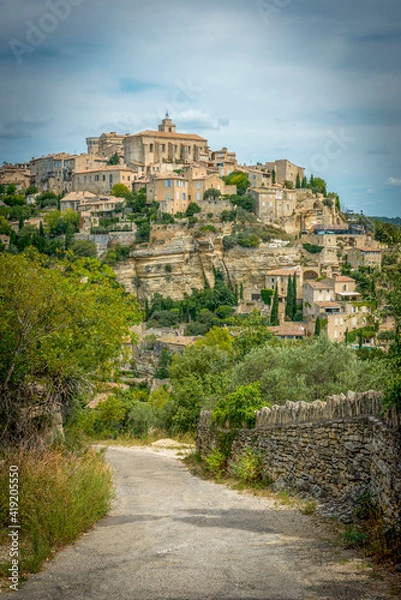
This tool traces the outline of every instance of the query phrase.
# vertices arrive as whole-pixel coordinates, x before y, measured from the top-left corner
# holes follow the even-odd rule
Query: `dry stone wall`
[[[300,402],[266,408],[258,412],[255,430],[242,429],[236,433],[232,446],[233,453],[238,454],[249,448],[262,453],[265,476],[273,479],[275,489],[285,488],[308,494],[319,500],[319,509],[322,514],[338,517],[346,522],[351,520],[356,499],[366,493],[383,509],[385,520],[390,523],[400,523],[401,517],[401,414],[394,407],[384,414],[379,393],[371,391],[366,393],[332,396],[324,402],[318,401],[311,403]],[[201,414],[198,431],[198,450],[204,455],[217,445],[218,438],[211,426],[211,413],[206,411]]]

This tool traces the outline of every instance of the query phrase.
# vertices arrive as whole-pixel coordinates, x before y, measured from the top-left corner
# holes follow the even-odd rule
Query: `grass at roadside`
[[[0,577],[5,578],[9,576],[10,561],[9,550],[10,546],[9,527],[12,523],[9,511],[9,472],[11,464],[18,466],[18,513],[17,520],[19,527],[19,571],[21,583],[27,574],[39,571],[44,561],[55,551],[64,545],[71,543],[83,532],[91,527],[96,521],[107,513],[113,494],[111,470],[104,462],[102,454],[91,449],[76,454],[57,449],[43,451],[23,450],[7,453],[0,457]]]

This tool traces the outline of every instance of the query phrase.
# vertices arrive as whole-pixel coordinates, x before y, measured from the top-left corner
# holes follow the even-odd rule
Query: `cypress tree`
[[[314,177],[312,173],[311,175],[309,184],[310,188],[313,188],[315,183],[314,181]]]
[[[301,188],[301,182],[299,173],[297,173],[296,180],[296,188],[299,189]]]
[[[240,283],[240,299],[242,300],[244,299],[243,292],[243,283]]]
[[[295,320],[295,318],[297,311],[297,285],[296,272],[294,272],[293,279],[293,309],[292,320]]]
[[[276,285],[274,294],[272,307],[270,317],[270,325],[274,326],[279,325],[279,305],[278,290],[277,285]]]
[[[21,230],[24,226],[24,220],[23,216],[20,216],[19,221],[18,229]]]
[[[305,175],[302,180],[302,188],[305,189],[307,188],[307,179]]]
[[[347,326],[345,333],[345,344],[348,345],[348,328]]]
[[[290,322],[293,318],[294,306],[293,283],[292,277],[290,275],[288,278],[287,290],[286,307],[285,313],[286,317]]]
[[[40,221],[39,230],[39,236],[42,238],[46,237],[45,236],[44,230],[43,223],[44,222]]]
[[[239,294],[238,293],[238,284],[235,284],[235,288],[234,292],[235,298],[235,304],[238,305]]]
[[[276,172],[274,168],[271,173],[271,176],[272,184],[275,184],[276,182]]]
[[[315,337],[319,337],[321,332],[321,325],[320,316],[317,316],[315,323],[315,331],[314,333]]]

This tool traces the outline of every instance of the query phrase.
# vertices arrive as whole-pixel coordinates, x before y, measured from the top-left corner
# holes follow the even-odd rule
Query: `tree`
[[[21,230],[24,226],[24,220],[23,216],[20,216],[19,221],[18,229]]]
[[[271,173],[271,178],[273,186],[276,182],[276,172],[274,168]]]
[[[237,189],[237,195],[245,195],[246,192],[250,185],[249,181],[246,174],[240,171],[234,171],[223,178],[224,182],[228,185],[236,185]]]
[[[131,198],[131,192],[127,186],[121,183],[120,183],[113,185],[113,186],[111,190],[111,194],[116,197],[128,199]]]
[[[307,179],[305,175],[302,180],[301,188],[306,189],[308,187],[307,183]]]
[[[275,326],[279,325],[279,304],[278,289],[277,285],[276,285],[274,293],[272,307],[270,317],[270,324],[271,326]]]
[[[195,215],[196,214],[201,212],[201,207],[195,202],[190,202],[185,213],[187,217],[191,217]]]
[[[0,234],[7,235],[9,235],[11,231],[11,227],[8,222],[6,218],[4,216],[0,216]]]
[[[293,320],[294,312],[294,298],[293,281],[292,276],[288,276],[287,292],[285,313],[287,320],[291,321]]]
[[[315,329],[314,333],[315,337],[319,337],[321,333],[321,320],[319,315],[318,315],[315,322]]]
[[[20,441],[32,442],[49,421],[53,423],[58,416],[65,419],[82,393],[99,378],[110,376],[121,361],[122,345],[130,334],[130,327],[140,321],[139,306],[132,296],[128,296],[98,261],[90,263],[90,259],[82,259],[72,266],[61,262],[51,269],[42,267],[40,255],[33,255],[32,261],[27,256],[2,254],[0,260],[0,337],[2,341],[0,348],[0,441],[3,445]]]
[[[136,234],[136,239],[137,243],[148,242],[150,238],[151,226],[149,222],[145,221],[138,226]]]
[[[294,299],[293,304],[293,319],[294,321],[297,313],[297,281],[296,272],[294,272],[293,277],[293,295]]]
[[[109,159],[107,162],[107,165],[118,165],[120,161],[120,159],[116,151]]]
[[[302,188],[301,187],[301,182],[299,173],[297,173],[296,180],[296,186],[294,186],[298,189]]]
[[[204,195],[204,199],[213,198],[217,198],[221,196],[221,192],[219,189],[213,188],[209,188],[205,190]]]
[[[294,189],[294,184],[293,182],[289,180],[285,180],[283,184],[283,187],[287,189]]]
[[[34,185],[30,185],[24,192],[25,196],[36,194],[38,193],[38,189]]]

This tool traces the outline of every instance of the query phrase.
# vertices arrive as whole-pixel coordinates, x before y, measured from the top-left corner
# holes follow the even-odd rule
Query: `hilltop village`
[[[249,165],[239,164],[235,153],[225,148],[210,150],[207,140],[199,135],[179,132],[167,113],[156,131],[148,130],[134,134],[103,133],[100,137],[87,138],[87,153],[76,155],[62,153],[34,158],[28,164],[4,165],[0,170],[0,182],[3,192],[0,209],[2,215],[1,242],[4,249],[16,242],[16,235],[28,238],[46,232],[65,240],[65,246],[73,244],[82,255],[96,256],[111,266],[127,292],[134,292],[142,304],[156,338],[164,340],[171,350],[185,346],[215,323],[216,313],[206,308],[195,326],[183,303],[194,292],[222,285],[234,295],[236,302],[226,301],[226,315],[248,315],[256,310],[270,326],[270,330],[280,339],[301,339],[323,330],[331,340],[370,345],[377,343],[377,333],[392,330],[391,317],[378,316],[375,294],[361,293],[357,274],[379,272],[386,247],[374,239],[372,223],[365,216],[342,212],[337,193],[327,191],[325,181],[312,175],[308,181],[304,168],[283,159]],[[143,323],[139,333],[150,335]]]

